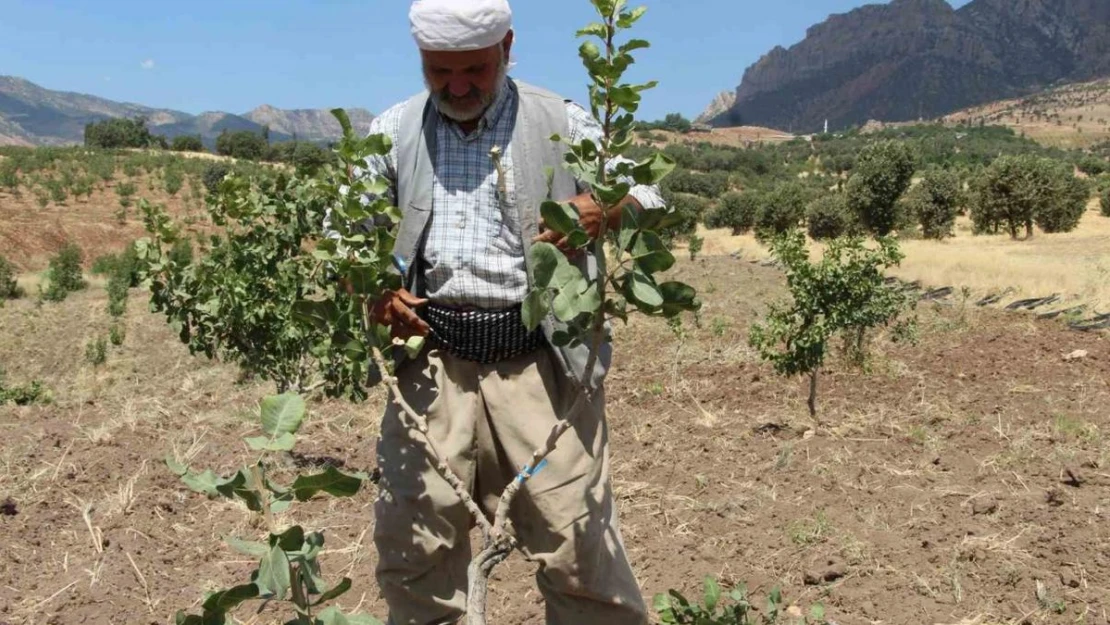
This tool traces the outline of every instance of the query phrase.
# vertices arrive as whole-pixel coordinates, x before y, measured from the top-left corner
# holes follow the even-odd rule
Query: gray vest
[[[509,80],[509,88],[516,90],[518,107],[511,139],[513,178],[529,286],[532,282],[532,262],[529,254],[532,238],[539,233],[540,205],[544,200],[566,201],[577,194],[576,180],[564,166],[566,145],[549,140],[554,133],[567,138],[568,128],[565,99],[548,91],[514,80]],[[397,143],[397,199],[402,215],[394,250],[406,266],[405,285],[412,293],[420,293],[421,275],[419,257],[426,235],[433,204],[434,170],[436,143],[436,126],[441,119],[425,92],[408,99],[402,114]],[[576,347],[553,348],[565,374],[577,381],[582,381],[589,350],[584,344]],[[591,377],[591,388],[599,389],[610,365],[612,349],[610,342],[604,341]],[[542,323],[542,329],[549,342],[556,331],[566,327],[550,313]],[[582,254],[576,264],[592,277],[597,275],[597,261],[589,254]],[[545,168],[554,170],[549,192]]]

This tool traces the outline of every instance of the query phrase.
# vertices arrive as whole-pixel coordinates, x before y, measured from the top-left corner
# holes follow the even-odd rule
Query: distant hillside
[[[1066,148],[1083,147],[1110,140],[1110,78],[1096,81],[1067,85],[1017,99],[1004,100],[970,108],[941,117],[939,121],[948,124],[983,124],[1008,126],[1043,144]]]
[[[246,130],[259,133],[269,124],[271,141],[291,140],[295,135],[298,139],[320,142],[336,139],[341,135],[338,123],[328,123],[332,116],[328,110],[284,110],[263,106],[243,115],[220,112],[208,112],[196,115],[168,109],[158,109],[130,103],[121,103],[90,95],[50,90],[18,77],[0,76],[0,145],[66,145],[82,143],[85,125],[102,119],[145,116],[151,132],[171,138],[182,135],[200,135],[204,143],[211,148],[222,131]],[[368,131],[371,114],[364,109],[352,108],[348,110],[356,129],[362,132]]]
[[[827,118],[831,130],[871,120],[894,121],[934,118],[970,106],[1026,95],[1063,82],[1080,82],[1110,75],[1110,0],[975,0],[956,10],[944,0],[894,0],[888,4],[871,4],[832,17],[808,30],[804,40],[788,48],[776,47],[745,71],[733,105],[710,122],[716,126],[761,125],[799,133],[819,131]]]

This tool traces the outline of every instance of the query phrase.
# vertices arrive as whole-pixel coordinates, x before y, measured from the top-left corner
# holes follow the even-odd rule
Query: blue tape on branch
[[[407,272],[406,264],[403,259],[397,254],[393,254],[392,257],[393,264],[398,271],[404,276]]]
[[[547,459],[543,459],[534,469],[530,469],[526,464],[517,476],[516,481],[521,482],[529,478],[534,476],[547,465]]]

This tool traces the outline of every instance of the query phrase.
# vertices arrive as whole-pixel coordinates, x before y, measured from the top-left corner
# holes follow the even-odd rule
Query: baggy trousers
[[[550,625],[646,625],[646,606],[626,556],[611,489],[603,392],[598,392],[592,405],[585,401],[543,468],[526,482],[512,504],[510,518],[526,558],[538,564],[536,582],[546,604],[546,622]],[[419,359],[402,363],[397,370],[402,396],[429,419],[429,433],[455,473],[469,486],[475,500],[492,519],[500,493],[543,445],[559,416],[571,407],[578,391],[556,367],[551,349],[543,348],[526,355],[489,365],[459,359],[441,350],[426,350]],[[472,519],[457,495],[429,461],[420,437],[392,400],[385,410],[377,453],[382,474],[375,514],[374,538],[379,557],[376,573],[393,625],[436,625],[457,622],[465,613]]]

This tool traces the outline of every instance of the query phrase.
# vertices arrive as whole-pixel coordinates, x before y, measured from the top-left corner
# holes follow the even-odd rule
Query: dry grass
[[[999,306],[1019,299],[1059,295],[1062,301],[1055,306],[1060,308],[1085,304],[1101,312],[1110,310],[1110,219],[1097,213],[1097,203],[1094,201],[1075,232],[1048,235],[1039,232],[1030,240],[1013,240],[1007,235],[972,235],[969,221],[964,217],[958,222],[956,237],[945,241],[907,240],[900,242],[906,259],[890,273],[908,281],[919,281],[926,287],[967,287],[975,297],[991,294],[1004,294]],[[709,230],[699,227],[699,233],[705,240],[702,255],[736,254],[744,260],[769,260],[769,250],[749,234],[735,236],[723,229]],[[816,257],[821,246],[814,243],[812,249]]]
[[[940,121],[947,124],[957,124],[963,122],[977,123],[981,120],[988,124],[1007,126],[1042,144],[1066,148],[1081,148],[1110,139],[1110,78],[1097,81],[1067,85],[1022,98],[995,102],[959,111],[942,117]]]

